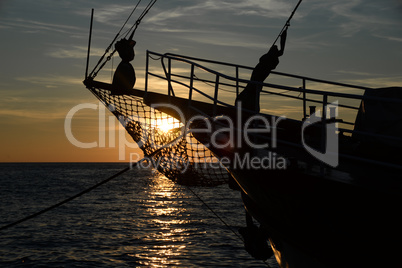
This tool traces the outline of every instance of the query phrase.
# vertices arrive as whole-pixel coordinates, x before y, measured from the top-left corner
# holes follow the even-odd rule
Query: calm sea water
[[[158,173],[148,170],[133,169],[106,184],[83,196],[38,217],[0,232],[0,267],[206,267],[267,267],[263,262],[252,259],[244,249],[242,241],[235,235],[200,202],[186,187],[175,184]],[[0,227],[43,209],[83,190],[125,168],[125,164],[108,163],[104,164],[94,163],[2,163],[0,167]],[[191,187],[234,231],[245,225],[244,212],[239,193],[231,190],[226,185],[214,188]],[[267,261],[271,267],[278,267],[273,258]]]

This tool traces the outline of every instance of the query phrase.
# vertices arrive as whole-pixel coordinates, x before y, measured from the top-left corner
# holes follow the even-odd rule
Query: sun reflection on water
[[[186,248],[189,242],[185,240],[195,231],[185,227],[191,221],[181,216],[190,214],[183,205],[187,197],[183,193],[181,187],[176,185],[171,181],[161,175],[156,175],[147,187],[147,194],[148,198],[144,202],[147,213],[152,219],[148,223],[155,227],[156,232],[147,236],[143,240],[147,253],[134,254],[142,265],[152,267],[180,266],[180,255],[186,254]]]

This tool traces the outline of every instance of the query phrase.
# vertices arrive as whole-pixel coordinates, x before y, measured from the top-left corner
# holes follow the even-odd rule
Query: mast
[[[87,53],[86,70],[85,75],[85,79],[87,79],[88,75],[89,60],[90,52],[91,40],[92,32],[93,20],[94,10],[92,7],[91,14],[90,28],[89,35],[88,48]]]

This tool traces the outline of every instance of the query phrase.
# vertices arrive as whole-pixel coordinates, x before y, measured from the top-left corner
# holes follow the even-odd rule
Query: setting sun
[[[174,118],[170,117],[166,118],[160,119],[157,119],[155,122],[156,128],[157,128],[166,133],[175,128],[181,127],[180,126],[180,122]]]

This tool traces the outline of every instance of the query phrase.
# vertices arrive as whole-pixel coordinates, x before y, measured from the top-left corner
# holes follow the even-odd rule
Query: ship
[[[249,80],[253,67],[176,54],[146,51],[145,89],[135,88],[135,73],[128,62],[131,56],[123,54],[121,65],[117,68],[114,81],[109,83],[96,80],[97,71],[86,73],[84,84],[119,120],[144,153],[145,158],[153,163],[156,169],[170,179],[179,184],[211,187],[224,184],[241,193],[246,212],[246,227],[241,230],[247,251],[256,258],[265,259],[273,254],[281,267],[402,267],[400,255],[402,238],[400,213],[402,201],[402,157],[400,153],[402,146],[402,87],[371,88],[272,71],[269,81],[285,81],[289,84]],[[261,113],[236,105],[236,97],[250,84],[261,86]],[[292,117],[282,115],[280,105],[291,103],[297,110]],[[122,39],[113,53],[121,46],[133,47],[132,35],[127,39]]]

